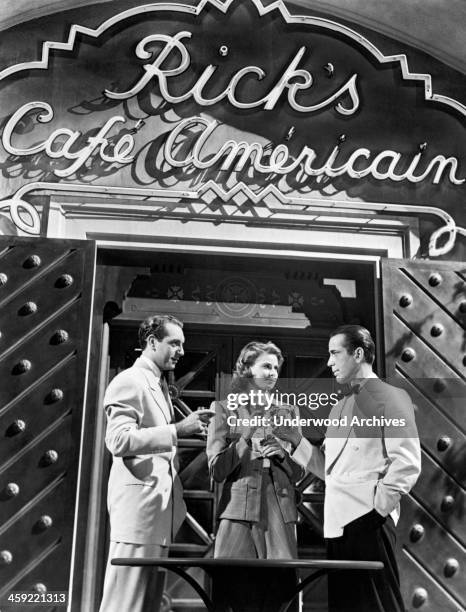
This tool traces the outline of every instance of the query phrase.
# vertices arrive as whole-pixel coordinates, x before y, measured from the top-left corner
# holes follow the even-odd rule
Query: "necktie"
[[[165,398],[167,404],[172,415],[173,417],[173,411],[169,389],[167,382],[162,376],[159,380],[159,384],[161,388],[163,394]]]

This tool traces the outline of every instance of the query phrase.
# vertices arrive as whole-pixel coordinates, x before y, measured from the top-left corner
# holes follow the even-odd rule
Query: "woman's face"
[[[251,367],[251,373],[256,387],[264,391],[270,391],[274,388],[278,378],[279,364],[277,356],[273,354],[265,353],[261,353]]]

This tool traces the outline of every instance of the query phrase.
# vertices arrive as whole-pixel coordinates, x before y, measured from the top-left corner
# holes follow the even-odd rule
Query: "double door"
[[[0,600],[11,590],[62,591],[73,587],[72,611],[92,610],[99,590],[84,582],[97,575],[96,566],[104,554],[93,555],[90,530],[104,521],[105,493],[106,481],[103,466],[103,413],[99,408],[98,369],[106,370],[107,351],[103,349],[102,312],[108,296],[101,284],[94,291],[95,243],[83,241],[2,237],[0,241],[0,410]],[[423,472],[412,492],[402,500],[402,514],[398,530],[403,591],[407,607],[431,612],[464,610],[466,598],[462,568],[466,539],[464,527],[465,403],[466,360],[465,355],[466,301],[464,266],[454,262],[387,260],[382,266],[380,310],[382,314],[377,340],[385,359],[376,370],[408,388],[417,406],[417,421],[423,453]],[[273,340],[286,356],[282,377],[302,381],[326,376],[327,333],[289,334],[286,329],[259,330],[248,325],[222,331],[212,326],[201,329],[187,329],[186,355],[176,372],[172,386],[178,418],[200,405],[207,405],[225,391],[226,382],[242,345],[253,339]],[[216,493],[208,476],[203,439],[181,440],[180,450],[189,516],[176,544],[176,554],[210,554],[215,528]],[[300,522],[298,529],[301,556],[309,556],[320,547],[319,485],[312,488],[300,483]],[[135,357],[136,323],[119,328],[115,318],[110,333],[110,375],[131,364]],[[100,481],[93,473],[100,470]]]

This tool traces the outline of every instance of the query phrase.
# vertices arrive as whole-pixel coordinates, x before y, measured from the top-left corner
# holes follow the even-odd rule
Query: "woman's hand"
[[[254,426],[241,424],[241,437],[245,439],[249,446],[251,438],[253,438],[255,433],[259,427],[259,425]],[[263,417],[263,412],[261,408],[257,408],[251,412],[248,418],[251,420],[254,417]]]
[[[280,460],[284,459],[286,455],[284,450],[278,441],[274,437],[270,436],[261,441],[261,453],[262,457],[267,458],[276,457]]]
[[[275,436],[283,441],[291,443],[294,450],[298,446],[301,440],[302,436],[301,432],[297,427],[289,426],[276,426],[272,431]]]

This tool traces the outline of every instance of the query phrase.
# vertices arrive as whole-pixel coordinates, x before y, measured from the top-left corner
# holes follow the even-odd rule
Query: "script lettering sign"
[[[221,201],[256,204],[273,200],[284,205],[351,201],[362,208],[369,203],[386,204],[385,211],[436,215],[443,223],[429,243],[431,256],[450,251],[458,234],[466,233],[452,219],[464,217],[463,197],[466,180],[465,141],[459,126],[466,114],[463,103],[434,93],[430,76],[410,73],[406,56],[386,56],[370,41],[343,25],[321,18],[291,15],[281,2],[263,5],[261,0],[235,1],[202,0],[197,6],[156,3],[118,13],[94,29],[73,25],[65,42],[44,43],[41,59],[9,67],[0,73],[0,103],[4,113],[1,135],[3,209],[8,210],[17,226],[30,233],[38,232],[39,216],[26,195],[44,190],[81,191],[89,196],[139,194],[151,198],[163,194],[178,200],[218,197]]]

